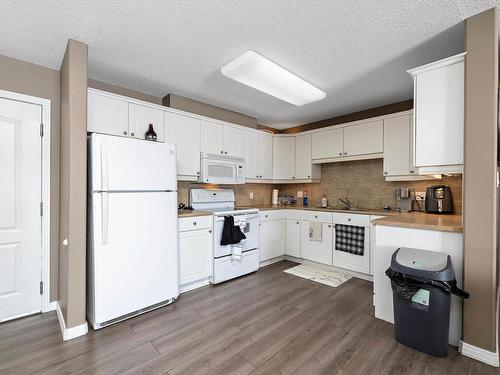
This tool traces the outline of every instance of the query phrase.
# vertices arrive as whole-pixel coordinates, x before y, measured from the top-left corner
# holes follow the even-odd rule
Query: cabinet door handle
[[[123,134],[126,135],[127,135],[127,131],[123,131]]]

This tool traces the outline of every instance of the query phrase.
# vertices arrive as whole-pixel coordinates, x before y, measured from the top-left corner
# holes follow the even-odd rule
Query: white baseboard
[[[260,267],[263,267],[271,264],[276,263],[285,259],[285,256],[278,256],[278,257],[270,259],[263,261],[260,262]]]
[[[52,311],[56,311],[57,307],[57,301],[52,301],[54,302],[49,302],[47,306],[43,306],[42,309],[42,313],[44,313]]]
[[[477,360],[487,364],[495,367],[499,367],[499,357],[498,353],[492,352],[486,350],[472,345],[462,341],[460,341],[459,346],[459,352],[463,355]]]
[[[60,326],[64,341],[73,339],[80,336],[87,334],[88,330],[88,325],[86,321],[84,324],[69,328],[66,328],[66,326],[62,312],[59,303],[55,301],[56,305],[56,310]]]

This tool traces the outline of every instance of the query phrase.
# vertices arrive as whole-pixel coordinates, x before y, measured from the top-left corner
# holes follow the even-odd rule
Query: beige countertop
[[[335,212],[342,213],[376,215],[398,215],[399,213],[393,210],[369,209],[357,209],[349,210],[338,208],[333,207],[329,207],[325,208],[312,206],[292,205],[253,205],[248,207],[244,206],[240,206],[239,208],[257,208],[262,211],[270,210],[285,209],[307,210],[314,211]]]
[[[203,216],[212,215],[212,212],[200,210],[189,210],[185,209],[183,210],[178,210],[178,218],[190,217]]]
[[[463,232],[462,219],[462,215],[442,215],[430,214],[419,212],[402,213],[392,210],[363,209],[349,210],[333,208],[325,208],[310,206],[305,207],[300,205],[257,205],[249,207],[258,209],[263,211],[267,210],[286,209],[308,210],[317,211],[334,212],[356,214],[361,214],[386,216],[372,221],[375,225],[381,225],[401,227],[432,230],[452,232]]]
[[[442,231],[451,232],[456,232],[460,233],[463,232],[462,216],[457,214],[451,215],[443,215],[429,214],[418,212],[412,212],[404,214],[402,213],[395,215],[373,220],[372,222],[377,225],[393,226],[410,228]]]

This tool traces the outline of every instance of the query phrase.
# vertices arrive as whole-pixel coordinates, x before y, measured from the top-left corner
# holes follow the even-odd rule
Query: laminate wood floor
[[[415,351],[397,343],[393,337],[393,325],[374,318],[371,283],[353,278],[337,288],[333,288],[281,272],[295,264],[286,260],[264,268],[256,273],[216,286],[205,287],[182,295],[176,304],[168,306],[73,340],[63,342],[55,313],[32,316],[0,325],[0,374],[17,374],[196,374],[500,374],[499,370],[458,354],[452,346],[446,359],[437,359]]]

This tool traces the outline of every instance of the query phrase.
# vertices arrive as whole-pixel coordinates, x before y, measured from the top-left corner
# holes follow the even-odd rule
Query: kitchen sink
[[[366,209],[359,208],[353,207],[334,207],[328,206],[326,207],[316,206],[316,208],[323,209],[339,210],[346,211],[366,211]]]

